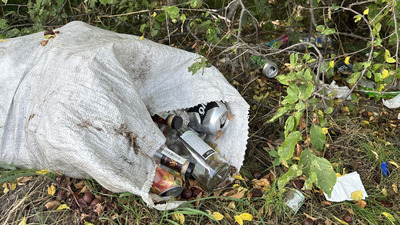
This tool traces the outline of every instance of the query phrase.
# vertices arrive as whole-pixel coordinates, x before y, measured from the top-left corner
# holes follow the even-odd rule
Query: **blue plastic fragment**
[[[389,174],[389,170],[388,163],[386,162],[382,162],[381,164],[381,168],[383,176],[388,176]]]

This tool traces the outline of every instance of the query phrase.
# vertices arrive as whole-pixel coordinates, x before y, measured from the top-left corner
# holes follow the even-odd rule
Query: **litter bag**
[[[177,207],[182,202],[173,202],[155,205],[153,200],[157,197],[149,192],[155,172],[155,163],[152,157],[155,152],[165,142],[165,138],[151,119],[151,115],[168,111],[188,108],[203,103],[219,100],[225,101],[233,117],[225,133],[216,142],[221,155],[232,165],[239,170],[243,162],[248,136],[248,105],[241,96],[215,67],[206,68],[192,75],[187,68],[199,59],[199,55],[146,40],[141,40],[136,36],[116,33],[91,26],[82,22],[71,22],[57,30],[55,37],[45,42],[43,32],[10,39],[0,42],[0,163],[12,164],[28,168],[58,171],[72,177],[83,178],[93,178],[104,187],[114,192],[129,192],[141,196],[148,206],[162,210]]]

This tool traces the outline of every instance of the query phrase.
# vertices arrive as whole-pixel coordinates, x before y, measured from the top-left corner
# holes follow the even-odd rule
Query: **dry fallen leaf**
[[[225,217],[223,215],[218,212],[213,212],[211,215],[212,217],[219,221],[223,219]]]
[[[27,177],[21,177],[17,178],[17,184],[20,185],[26,185],[24,184],[31,180],[34,178],[31,176]]]
[[[47,44],[49,40],[44,40],[39,43],[43,46],[47,45]]]
[[[183,225],[185,221],[185,218],[183,214],[181,213],[175,213],[173,214],[172,215],[172,219],[178,222]]]
[[[53,201],[47,202],[45,205],[45,206],[47,210],[51,210],[59,207],[61,204],[59,201],[55,200]]]
[[[322,201],[322,203],[321,201],[322,205],[326,206],[330,206],[333,204],[331,202],[327,201]]]
[[[17,224],[19,225],[26,225],[27,220],[26,216],[25,218],[24,216],[20,223]]]
[[[357,201],[356,204],[357,205],[361,207],[361,208],[365,208],[367,204],[364,200],[359,200],[361,201]]]
[[[241,199],[245,194],[247,190],[248,189],[241,187],[239,187],[236,194],[234,194],[228,197],[234,198]]]
[[[254,188],[262,190],[263,194],[264,193],[268,190],[270,189],[270,184],[268,180],[264,178],[259,179],[261,180],[254,179],[252,180],[253,186]]]
[[[48,188],[48,190],[47,190],[49,195],[53,196],[55,194],[56,190],[55,186],[54,185],[50,185]]]
[[[363,194],[361,190],[357,190],[359,191],[355,191],[351,193],[351,199],[355,200],[353,201],[358,201],[362,199],[363,198]]]
[[[99,217],[101,216],[104,211],[104,209],[105,207],[100,204],[102,203],[97,203],[97,204],[93,206],[93,211],[96,212]]]

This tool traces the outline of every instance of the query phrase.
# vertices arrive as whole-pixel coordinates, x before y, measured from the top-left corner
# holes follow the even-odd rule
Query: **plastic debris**
[[[364,199],[368,196],[362,183],[360,176],[357,172],[353,172],[339,177],[338,176],[336,184],[334,186],[330,197],[325,192],[324,194],[327,200],[333,202],[352,201],[351,194],[356,191],[361,191],[363,195],[362,199]]]

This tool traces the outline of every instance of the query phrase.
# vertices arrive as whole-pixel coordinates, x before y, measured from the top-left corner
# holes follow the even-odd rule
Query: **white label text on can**
[[[181,135],[181,138],[197,152],[205,159],[206,159],[215,153],[215,150],[213,149],[199,137],[192,131],[187,131]]]
[[[171,151],[163,149],[161,153],[166,156],[177,162],[181,164],[184,164],[186,161],[186,159]]]

